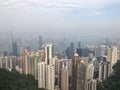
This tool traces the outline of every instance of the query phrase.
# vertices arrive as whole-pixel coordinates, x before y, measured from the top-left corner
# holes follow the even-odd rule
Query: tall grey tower
[[[13,34],[11,30],[10,32],[11,38],[12,50],[12,55],[17,56],[18,56],[18,51],[17,42],[14,41]]]
[[[39,49],[42,49],[42,36],[39,35]]]

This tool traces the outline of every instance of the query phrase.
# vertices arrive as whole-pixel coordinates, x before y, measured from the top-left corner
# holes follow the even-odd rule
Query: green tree
[[[0,69],[0,90],[46,90],[44,89],[39,89],[38,86],[37,82],[39,82],[33,78],[35,77],[31,75],[30,74],[26,75],[25,74],[21,74],[14,70],[11,72],[8,71],[4,69]]]

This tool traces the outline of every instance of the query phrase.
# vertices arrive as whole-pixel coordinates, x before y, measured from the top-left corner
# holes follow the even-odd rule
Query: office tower
[[[79,48],[77,48],[77,52],[80,57],[84,56],[83,55],[83,49]]]
[[[13,34],[11,30],[10,33],[11,38],[12,50],[12,55],[17,56],[18,56],[18,49],[17,42],[14,41]]]
[[[55,76],[55,69],[54,65],[47,65],[46,68],[46,89],[50,90],[54,90]]]
[[[46,66],[45,62],[40,62],[42,63],[38,63],[38,87],[41,88],[46,88]]]
[[[42,47],[42,36],[39,35],[39,48],[41,51]]]
[[[11,41],[10,45],[11,51],[10,49],[11,53],[12,55],[13,53],[13,44],[14,40],[13,39],[13,34],[11,29],[10,31],[10,41]]]
[[[74,55],[74,43],[72,41],[70,44],[70,57],[71,59]]]
[[[117,47],[113,46],[109,46],[111,47],[108,47],[108,54],[107,52],[108,59],[109,63],[110,61],[111,67],[111,74],[113,70],[112,68],[113,66],[117,61]]]
[[[64,90],[69,90],[68,87],[68,81],[69,83],[68,76],[68,69],[66,65],[65,67],[63,63],[63,67],[61,69],[61,81],[60,79],[61,83],[61,88],[59,89]]]
[[[107,79],[110,75],[111,71],[110,73],[111,66],[110,68],[110,63],[106,61],[101,61],[99,64],[99,81],[102,82],[102,81]]]
[[[13,50],[13,54],[14,56],[18,56],[18,49],[17,42],[13,42],[12,45]]]
[[[68,59],[72,59],[72,58],[74,54],[74,43],[72,42],[71,41],[70,46],[65,50],[67,51],[65,51],[68,58]]]
[[[50,65],[48,64],[54,64],[52,63],[53,53],[53,45],[51,44],[47,44],[45,48],[45,53],[46,55],[45,60],[46,64]]]
[[[67,58],[70,59],[70,48],[68,47],[65,51]]]

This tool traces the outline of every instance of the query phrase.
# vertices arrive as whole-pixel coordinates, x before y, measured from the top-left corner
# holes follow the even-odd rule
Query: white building
[[[46,88],[46,66],[45,62],[40,62],[42,63],[38,63],[38,87],[41,88]]]
[[[111,69],[110,64],[109,62],[100,62],[99,65],[99,81],[102,82],[102,81],[107,79],[110,75],[110,67]]]
[[[54,90],[55,78],[55,69],[54,65],[47,65],[46,70],[46,89],[50,90]]]
[[[108,54],[107,52],[108,59],[109,63],[110,61],[111,67],[111,74],[113,70],[112,69],[113,65],[117,62],[117,47],[113,46],[109,46],[111,47],[108,47]]]
[[[46,64],[53,64],[52,60],[53,56],[53,45],[51,44],[47,44],[45,48],[45,53],[46,55],[45,60]]]

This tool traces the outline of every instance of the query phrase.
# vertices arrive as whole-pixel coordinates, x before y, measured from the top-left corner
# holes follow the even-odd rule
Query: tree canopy
[[[17,71],[12,71],[10,72],[5,69],[1,69],[0,67],[0,90],[46,90],[44,89],[38,89],[38,84],[37,80],[34,79],[34,76],[33,76],[29,74],[27,75],[18,73]]]
[[[116,64],[113,66],[114,74],[106,80],[101,83],[99,82],[97,86],[97,90],[120,90],[120,60],[118,60]]]

